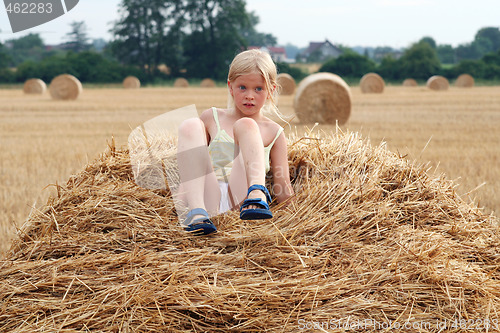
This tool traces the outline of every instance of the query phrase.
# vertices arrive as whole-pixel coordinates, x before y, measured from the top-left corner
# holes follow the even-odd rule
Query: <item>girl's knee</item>
[[[241,118],[236,121],[233,126],[233,131],[235,134],[241,131],[247,132],[250,131],[259,131],[259,127],[256,121],[250,118]]]
[[[179,137],[191,137],[194,135],[199,135],[204,133],[205,131],[205,127],[201,119],[197,118],[191,118],[184,120],[179,126],[178,133],[179,131]]]

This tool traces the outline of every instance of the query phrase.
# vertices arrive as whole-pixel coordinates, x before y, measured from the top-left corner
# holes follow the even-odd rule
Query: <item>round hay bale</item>
[[[189,83],[187,79],[183,78],[177,78],[174,83],[174,87],[189,87]]]
[[[382,93],[385,87],[385,83],[382,77],[376,73],[367,73],[361,78],[360,83],[360,87],[362,92],[365,93]]]
[[[290,74],[284,73],[280,73],[277,78],[278,83],[281,88],[280,93],[282,95],[292,95],[295,91],[296,87],[296,83],[294,79]]]
[[[206,78],[202,80],[200,84],[200,87],[207,88],[211,88],[216,87],[215,81],[209,78]]]
[[[140,88],[141,84],[140,80],[137,77],[133,76],[127,76],[123,81],[123,85],[125,89],[136,89]]]
[[[411,78],[408,78],[404,80],[402,85],[406,87],[414,87],[418,86],[418,84],[416,80]]]
[[[426,85],[429,89],[439,91],[443,91],[448,89],[449,88],[449,84],[448,80],[444,77],[439,75],[435,75],[435,76],[430,77],[427,81]]]
[[[302,123],[312,123],[316,122],[334,124],[337,122],[341,125],[348,121],[351,111],[351,95],[350,88],[341,77],[335,74],[323,72],[310,75],[300,82],[297,88],[294,100],[294,107],[296,115]]]
[[[46,83],[43,80],[35,78],[33,78],[25,81],[23,88],[24,93],[29,94],[44,94],[47,89]]]
[[[469,88],[473,87],[475,82],[473,77],[471,75],[467,74],[464,73],[464,74],[459,75],[457,79],[456,78],[455,86],[463,88]]]
[[[72,75],[68,74],[61,74],[53,79],[50,84],[49,89],[50,94],[53,99],[58,100],[74,100],[78,98],[83,89],[81,83],[77,78]]]

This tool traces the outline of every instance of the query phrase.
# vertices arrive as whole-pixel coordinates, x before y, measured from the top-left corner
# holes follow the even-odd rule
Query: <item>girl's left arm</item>
[[[278,202],[281,203],[289,201],[293,197],[294,192],[290,182],[287,148],[287,144],[285,134],[281,133],[277,139],[270,152],[271,166],[273,177],[273,191],[276,196]]]

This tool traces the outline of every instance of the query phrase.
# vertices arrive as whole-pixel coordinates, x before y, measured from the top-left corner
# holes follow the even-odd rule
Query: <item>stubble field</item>
[[[174,109],[193,104],[201,111],[212,106],[225,107],[228,91],[224,88],[142,88],[138,90],[126,90],[119,88],[84,88],[84,92],[77,101],[52,101],[48,95],[34,96],[23,95],[22,89],[0,89],[0,255],[7,250],[16,231],[31,213],[43,204],[56,188],[55,184],[61,184],[105,150],[113,137],[118,147],[126,146],[128,136],[132,129],[152,118]],[[500,212],[500,196],[496,193],[500,186],[500,87],[451,88],[447,91],[431,91],[424,87],[410,87],[388,86],[382,94],[362,94],[358,87],[352,87],[353,105],[350,120],[339,130],[359,132],[375,146],[385,141],[388,149],[423,164],[429,164],[429,172],[445,173],[447,178],[456,180],[458,192],[474,201],[488,213]],[[280,111],[287,116],[294,116],[293,96],[281,96],[279,100]],[[285,127],[287,132],[303,133],[314,125],[303,125],[293,118]],[[336,131],[335,125],[317,125],[313,131]]]

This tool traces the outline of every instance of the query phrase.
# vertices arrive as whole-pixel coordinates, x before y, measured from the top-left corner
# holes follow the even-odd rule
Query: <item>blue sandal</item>
[[[196,235],[208,235],[218,230],[213,223],[209,218],[209,216],[206,210],[201,208],[195,208],[188,213],[185,220],[183,224],[185,230]],[[202,215],[206,218],[198,218],[193,220],[194,215]]]
[[[240,208],[240,219],[246,220],[269,219],[273,217],[272,213],[269,208],[269,204],[272,200],[270,195],[266,187],[261,185],[253,185],[248,188],[247,196],[254,190],[260,190],[265,194],[267,202],[259,198],[249,199],[245,199],[242,204]],[[242,210],[245,208],[252,205],[255,205],[261,208],[248,209]]]

